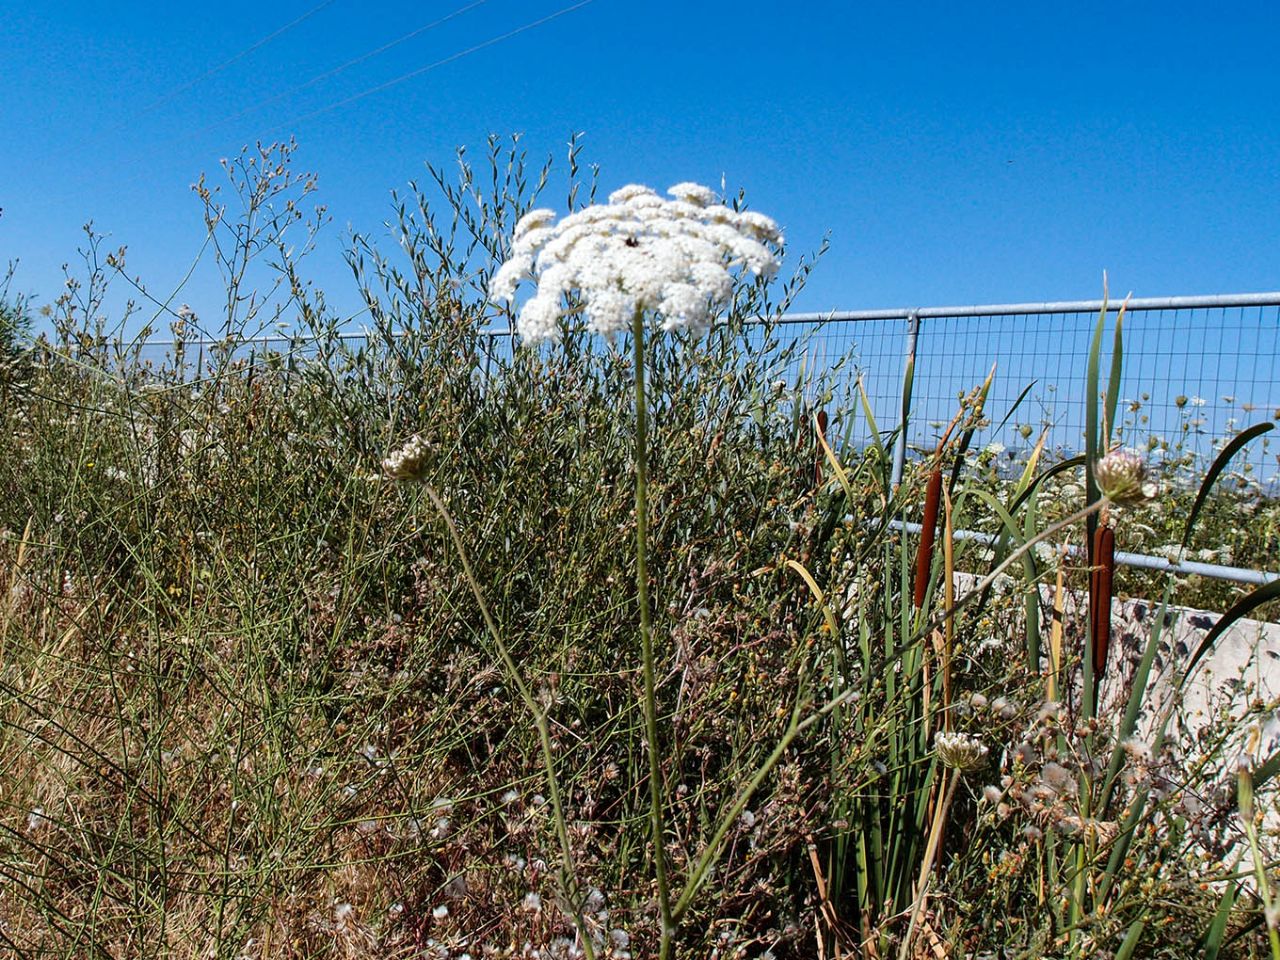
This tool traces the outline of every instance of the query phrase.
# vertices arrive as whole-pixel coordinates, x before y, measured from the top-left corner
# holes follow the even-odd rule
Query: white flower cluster
[[[1157,495],[1158,487],[1147,479],[1146,466],[1141,454],[1137,450],[1117,448],[1099,459],[1094,466],[1094,476],[1101,492],[1119,506],[1130,506],[1138,504]]]
[[[733,295],[733,269],[744,269],[757,276],[771,277],[778,271],[783,237],[773,220],[756,212],[739,212],[716,202],[711,189],[689,182],[670,187],[670,201],[644,186],[630,185],[612,193],[607,204],[589,206],[555,223],[555,211],[535,208],[516,225],[511,255],[490,281],[489,294],[496,301],[512,302],[521,281],[535,280],[538,291],[522,306],[516,323],[525,340],[555,339],[560,333],[559,320],[567,313],[565,298],[576,292],[582,300],[590,330],[609,336],[629,330],[638,310],[660,315],[662,329],[703,328]]]

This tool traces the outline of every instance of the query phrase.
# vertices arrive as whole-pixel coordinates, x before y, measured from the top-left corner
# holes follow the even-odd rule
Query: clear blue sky
[[[339,305],[355,302],[339,252],[349,228],[378,235],[390,212],[389,191],[423,175],[424,160],[447,165],[457,144],[479,147],[488,133],[522,131],[532,154],[561,153],[570,130],[586,131],[586,159],[600,163],[605,189],[636,181],[662,188],[681,179],[745,187],[753,204],[786,226],[792,258],[831,235],[831,249],[799,306],[813,309],[1093,297],[1106,267],[1114,290],[1145,296],[1280,288],[1280,4],[1258,3],[1043,4],[671,2],[600,0],[351,104],[299,121],[308,114],[558,11],[572,0],[490,0],[323,83],[210,129],[211,125],[466,5],[466,1],[337,0],[215,75],[184,85],[317,6],[317,0],[196,4],[1,1],[0,262],[21,257],[17,286],[45,301],[55,296],[86,219],[130,249],[129,268],[159,288],[175,285],[199,247],[203,228],[190,183],[248,142],[297,134],[299,166],[319,173],[320,195],[335,217],[311,271]],[[217,296],[216,277],[200,271],[179,298],[195,305]]]

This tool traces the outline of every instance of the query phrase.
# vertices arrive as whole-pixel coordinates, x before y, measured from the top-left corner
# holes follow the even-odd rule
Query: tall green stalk
[[[661,773],[656,713],[655,670],[647,570],[647,410],[646,402],[643,311],[637,310],[634,316],[632,333],[634,368],[636,434],[635,502],[636,524],[636,570],[642,650],[644,717],[649,760],[650,820],[661,929],[659,957],[664,960],[671,955],[673,928],[669,886],[665,863]]]
[[[422,487],[445,523],[463,569],[465,577],[476,601],[493,642],[507,672],[525,705],[532,715],[538,732],[555,826],[562,853],[562,884],[578,930],[585,958],[594,960],[594,951],[589,932],[585,926],[566,818],[563,811],[546,713],[539,706],[508,649],[487,604],[478,580],[473,572],[464,544],[451,515],[437,492],[425,482]]]

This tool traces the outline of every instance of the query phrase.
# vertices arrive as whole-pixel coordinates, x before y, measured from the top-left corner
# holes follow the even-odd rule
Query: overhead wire
[[[313,77],[299,85],[260,101],[205,127],[206,130],[215,128],[240,118],[250,113],[306,90],[347,70],[444,24],[488,2],[488,0],[473,0],[450,13],[363,54]]]
[[[431,71],[536,28],[588,5],[595,0],[579,0],[550,14],[446,57],[315,110],[277,125],[274,129],[289,127],[351,104],[367,97],[386,90]]]
[[[595,0],[579,0],[545,16],[392,79],[273,127],[272,132],[309,120],[400,84],[521,34],[537,28],[588,5]],[[233,60],[245,55],[280,35],[284,31],[336,1],[326,0],[302,16],[239,54]],[[151,172],[144,169],[116,186],[139,182],[152,176]],[[455,15],[465,11],[460,9]]]
[[[333,4],[337,0],[324,0],[293,20],[267,35],[196,77],[171,90],[137,113],[144,114],[159,108],[200,83],[214,76],[275,40]]]

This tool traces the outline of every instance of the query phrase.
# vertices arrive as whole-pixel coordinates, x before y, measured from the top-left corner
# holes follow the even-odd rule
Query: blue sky
[[[191,4],[47,2],[0,4],[0,114],[6,142],[0,153],[0,262],[20,257],[17,286],[42,301],[56,296],[87,219],[130,250],[129,269],[160,289],[175,286],[199,249],[204,227],[188,185],[246,142],[297,135],[297,165],[319,174],[319,196],[334,217],[309,272],[341,308],[356,302],[340,252],[350,229],[384,235],[392,189],[424,176],[423,161],[448,164],[457,145],[481,146],[487,134],[520,131],[532,155],[559,154],[570,131],[585,131],[584,159],[600,163],[605,190],[633,181],[661,187],[686,179],[745,188],[754,207],[774,216],[787,228],[791,259],[831,236],[831,249],[798,306],[819,309],[1094,297],[1105,267],[1115,290],[1146,297],[1280,288],[1280,71],[1275,60],[1280,4],[1020,4],[1016,5],[596,1],[346,106],[310,114],[561,10],[573,0],[488,0],[348,71],[229,121],[223,120],[467,5],[465,0],[411,3],[333,0],[299,24],[210,77],[207,71],[316,7],[317,0]],[[196,305],[219,298],[217,277],[202,265],[178,298]]]

